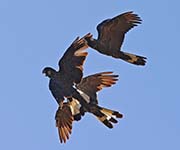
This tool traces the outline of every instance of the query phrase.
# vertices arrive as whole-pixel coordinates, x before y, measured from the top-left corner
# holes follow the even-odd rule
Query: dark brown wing
[[[62,142],[66,143],[66,140],[68,140],[70,135],[72,131],[72,127],[73,119],[72,113],[70,107],[68,103],[64,103],[62,109],[59,107],[56,113],[55,119],[56,121],[56,127],[58,128],[59,138],[61,143],[64,143]]]
[[[69,79],[73,81],[71,82],[79,83],[83,75],[82,70],[83,72],[83,64],[85,60],[88,53],[84,51],[84,50],[88,48],[87,42],[82,38],[80,40],[79,37],[75,39],[75,40],[71,45],[66,51],[62,58],[60,59],[59,64],[59,71],[63,73]]]
[[[133,12],[131,11],[119,15],[111,19],[104,20],[104,21],[100,23],[97,27],[98,33],[98,42],[102,43],[100,44],[105,44],[105,48],[106,46],[107,50],[110,50],[119,51],[123,42],[125,35],[125,33],[129,31],[129,30],[135,26],[136,26],[141,23],[142,20],[140,18],[137,14],[133,14]]]
[[[80,83],[76,85],[77,88],[82,91],[88,95],[93,95],[100,90],[105,87],[109,87],[116,83],[118,75],[113,75],[112,73],[114,72],[102,72],[100,73],[99,73],[92,75],[86,77],[82,79]]]

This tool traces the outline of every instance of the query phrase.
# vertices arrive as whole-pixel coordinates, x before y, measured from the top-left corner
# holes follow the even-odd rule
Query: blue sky
[[[114,1],[78,0],[74,1],[68,0],[64,1],[56,0],[52,1],[48,0],[31,1],[15,0],[0,0],[0,41],[1,57],[0,62],[1,72],[0,85],[1,89],[0,100],[0,116],[1,120],[0,127],[0,149],[32,150],[41,149],[47,150],[51,149],[55,150],[64,149],[68,150],[77,149],[102,149],[107,150],[112,149],[133,150],[156,150],[160,149],[167,150],[171,149],[176,150],[180,150],[180,108],[180,99],[179,86],[180,82],[179,59],[180,53],[179,36],[180,32],[179,7],[180,3],[178,0],[140,1],[129,0],[123,1]],[[118,83],[111,88],[103,90],[99,94],[99,101],[102,106],[118,110],[124,114],[124,118],[111,130],[99,123],[94,116],[88,114],[79,122],[74,122],[73,131],[69,141],[65,144],[59,144],[57,131],[55,127],[55,122],[54,117],[57,107],[57,105],[48,89],[48,79],[41,74],[43,67],[50,66],[57,68],[57,62],[66,49],[77,36],[82,36],[90,31],[97,38],[96,25],[105,19],[110,18],[119,14],[132,10],[142,18],[143,23],[129,32],[126,37],[123,47],[124,52],[125,51],[145,56],[149,59],[145,67],[137,67],[119,60],[104,56],[90,49],[88,57],[84,67],[84,75],[88,75],[94,73],[104,71],[113,71],[120,76]]]

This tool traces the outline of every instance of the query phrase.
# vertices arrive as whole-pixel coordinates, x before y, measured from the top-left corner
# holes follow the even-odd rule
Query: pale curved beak
[[[43,73],[46,77],[47,76],[44,69],[42,71],[42,75]]]

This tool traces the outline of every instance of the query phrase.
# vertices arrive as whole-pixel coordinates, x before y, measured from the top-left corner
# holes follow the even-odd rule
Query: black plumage
[[[118,79],[118,75],[111,74],[114,72],[102,72],[100,73],[94,74],[86,77],[82,79],[80,83],[76,84],[76,87],[78,91],[88,104],[92,114],[96,116],[96,118],[106,126],[109,128],[113,128],[113,123],[119,122],[115,119],[117,118],[122,118],[123,116],[122,114],[117,111],[109,109],[99,106],[98,102],[97,93],[99,91],[105,87],[110,87],[114,84],[115,84]],[[59,132],[60,137],[65,137],[66,134],[67,136],[68,137],[64,138],[65,140],[69,139],[69,135],[72,132],[62,133],[63,132],[62,127],[64,130],[63,122],[69,122],[65,120],[68,120],[72,123],[72,118],[77,121],[81,120],[82,116],[84,116],[87,111],[86,107],[85,107],[79,103],[78,99],[72,98],[68,98],[68,102],[64,102],[63,109],[59,109],[56,114],[59,114],[58,116],[66,115],[66,117],[59,117],[61,118],[56,117],[56,121],[57,120],[59,124],[59,128],[60,134]],[[73,129],[71,124],[70,128],[68,125],[68,129]],[[69,116],[70,112],[72,115],[72,116],[70,115]]]
[[[89,33],[89,34],[84,37],[87,41],[89,46],[92,48],[105,55],[112,56],[112,57],[121,59],[132,64],[139,65],[145,65],[146,61],[146,57],[128,53],[126,52],[121,51],[121,47],[123,43],[125,36],[126,33],[132,28],[136,26],[141,23],[142,20],[141,19],[137,14],[133,14],[133,12],[131,11],[119,15],[111,19],[108,19],[101,22],[97,27],[98,34],[98,38],[96,39],[94,39],[92,34]]]
[[[43,69],[43,73],[50,78],[49,85],[49,89],[59,105],[59,107],[56,113],[56,118],[55,116],[56,121],[56,125],[58,128],[60,140],[60,142],[66,142],[71,132],[72,124],[72,119],[73,117],[71,112],[68,106],[68,104],[64,103],[64,99],[66,98],[70,98],[70,97],[78,99],[81,104],[82,105],[88,109],[88,105],[86,101],[84,99],[73,86],[81,81],[81,79],[83,75],[83,64],[85,60],[88,53],[84,51],[88,46],[86,42],[82,37],[80,40],[78,36],[66,51],[63,56],[60,60],[58,64],[59,64],[59,70],[57,71],[54,69],[50,67],[46,67]]]

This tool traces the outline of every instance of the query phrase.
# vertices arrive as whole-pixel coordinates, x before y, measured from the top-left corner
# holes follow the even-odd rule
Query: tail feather
[[[115,117],[118,118],[122,118],[123,116],[123,115],[116,111],[105,108],[95,105],[92,112],[97,118],[99,120],[106,126],[110,128],[113,128],[113,124],[111,123],[118,123],[118,122],[115,118]]]
[[[112,127],[113,129],[113,126],[111,122],[109,122],[106,118],[103,122],[102,120],[102,123],[111,129]]]
[[[101,122],[106,126],[109,128],[113,128],[113,127],[112,123],[108,120],[106,115],[104,114],[103,114],[100,116],[96,114],[94,114],[100,122]]]
[[[113,123],[118,123],[118,121],[114,118],[112,117],[108,120]]]
[[[79,101],[74,98],[68,98],[70,107],[74,120],[78,121],[81,120],[82,116],[86,115],[85,114],[85,112],[84,107],[82,107]]]
[[[116,111],[109,109],[101,107],[100,108],[102,113],[103,113],[110,117],[122,118],[124,116],[122,114],[117,111]]]
[[[146,63],[146,59],[148,58],[141,56],[137,56],[139,55],[132,54],[125,52],[120,51],[120,55],[119,58],[123,59],[123,60],[132,64],[139,65],[140,65],[144,66]]]
[[[122,118],[123,116],[123,115],[116,111],[101,107],[100,109],[102,109],[100,111],[107,116],[107,118],[110,122],[114,123],[118,123],[118,121],[114,118]]]
[[[65,142],[69,139],[71,132],[72,134],[72,128],[73,118],[72,113],[70,107],[68,103],[63,103],[63,107],[62,108],[60,107],[59,106],[55,116],[56,124],[57,129],[58,127],[59,138],[61,143],[67,143]]]

